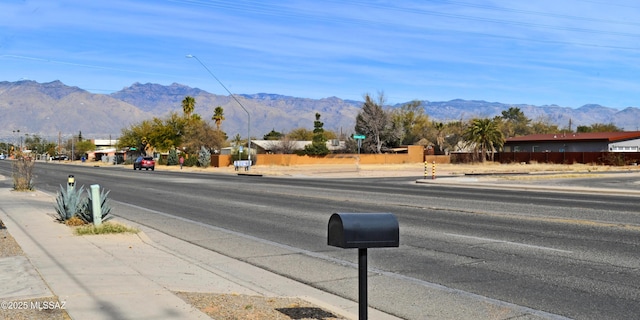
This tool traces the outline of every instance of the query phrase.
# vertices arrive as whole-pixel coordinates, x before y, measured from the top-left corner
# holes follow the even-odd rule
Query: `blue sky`
[[[376,96],[383,91],[389,104],[417,100],[444,101],[458,98],[515,104],[524,103],[538,105],[554,104],[574,108],[593,103],[619,109],[640,104],[640,3],[634,0],[488,1],[466,0],[367,1],[361,0],[309,1],[121,0],[97,1],[73,0],[1,0],[0,5],[0,81],[31,80],[45,82],[56,80],[97,93],[112,93],[137,82],[168,85],[175,82],[219,94],[228,94],[196,60],[184,58],[188,54],[196,55],[234,94],[273,93],[306,98],[335,97],[358,100],[366,93]]]

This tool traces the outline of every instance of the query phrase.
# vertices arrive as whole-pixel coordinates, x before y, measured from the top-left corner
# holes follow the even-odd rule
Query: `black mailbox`
[[[343,248],[358,248],[358,267],[359,289],[359,319],[364,320],[368,319],[367,286],[367,248],[392,247],[399,247],[399,226],[396,217],[390,213],[335,213],[330,216],[328,227],[328,245]]]
[[[343,248],[367,248],[390,247],[399,247],[399,226],[396,217],[390,213],[334,213],[330,218],[328,225],[328,245]]]

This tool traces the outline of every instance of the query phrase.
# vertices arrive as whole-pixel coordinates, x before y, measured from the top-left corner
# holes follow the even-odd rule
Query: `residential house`
[[[504,152],[640,152],[640,131],[632,131],[630,132],[615,132],[571,133],[539,134],[508,138],[504,145]]]

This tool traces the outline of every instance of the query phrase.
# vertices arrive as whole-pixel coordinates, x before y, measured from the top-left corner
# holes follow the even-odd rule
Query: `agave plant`
[[[78,213],[78,217],[87,223],[94,223],[93,204],[92,193],[90,189],[87,189],[87,199],[82,204],[82,209]],[[107,221],[113,217],[109,215],[111,211],[111,207],[108,201],[108,195],[111,191],[105,191],[105,189],[101,189],[99,198],[101,211],[101,221],[103,222]]]
[[[61,185],[61,189],[58,193],[56,199],[56,205],[55,209],[59,217],[58,220],[65,221],[77,215],[82,209],[84,205],[84,200],[81,196],[84,189],[84,185],[79,188],[66,188]]]

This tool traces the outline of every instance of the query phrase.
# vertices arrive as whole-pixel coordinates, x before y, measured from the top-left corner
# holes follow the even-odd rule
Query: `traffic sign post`
[[[359,134],[355,134],[354,133],[353,138],[357,140],[358,148],[358,154],[360,154],[361,144],[362,146],[362,140],[363,140],[367,137],[364,135]]]

